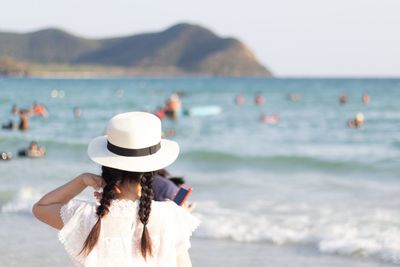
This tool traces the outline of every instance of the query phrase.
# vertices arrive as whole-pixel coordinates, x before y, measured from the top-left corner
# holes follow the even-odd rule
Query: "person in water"
[[[242,95],[238,95],[235,97],[235,101],[236,105],[244,105],[245,103],[245,97]]]
[[[370,103],[370,97],[366,91],[362,96],[362,102],[367,105]]]
[[[158,106],[154,114],[161,120],[163,120],[164,119],[166,115],[164,107]]]
[[[263,105],[265,102],[265,98],[260,94],[258,94],[256,95],[254,100],[256,105]]]
[[[348,97],[345,95],[341,95],[339,98],[339,103],[342,105],[346,105],[348,101]]]
[[[174,93],[174,94],[171,95],[166,102],[165,107],[165,115],[169,117],[169,118],[176,119],[181,111],[182,106],[181,101],[178,95]]]
[[[8,123],[3,123],[2,125],[2,129],[6,129],[11,130],[16,129],[18,128],[18,124],[11,119]]]
[[[88,154],[91,159],[102,166],[102,172],[100,176],[90,173],[82,173],[67,183],[43,196],[32,208],[33,214],[41,221],[59,230],[58,237],[62,244],[77,266],[92,267],[128,266],[155,267],[191,267],[189,252],[191,234],[199,224],[199,220],[184,209],[171,201],[158,202],[152,201],[153,193],[152,185],[155,172],[173,163],[179,154],[179,146],[176,142],[161,138],[161,122],[155,115],[144,112],[129,112],[115,115],[107,125],[106,135],[95,138],[89,143]],[[98,203],[73,199],[88,186],[98,190],[103,188],[101,199]]]
[[[363,126],[364,120],[364,114],[360,112],[359,112],[354,119],[349,119],[348,122],[348,127],[351,128],[361,128]]]
[[[76,118],[80,118],[81,116],[81,109],[78,107],[74,107],[73,112],[74,117]]]
[[[289,96],[287,97],[289,101],[296,102],[300,101],[302,99],[302,95],[299,93],[293,92],[287,95]]]
[[[20,120],[19,127],[18,125],[19,130],[24,131],[28,130],[29,126],[28,125],[28,111],[26,110],[21,110],[20,113]]]
[[[265,114],[261,114],[260,117],[260,121],[264,123],[274,125],[279,123],[279,116],[276,114],[269,115]]]
[[[11,113],[14,115],[18,115],[19,111],[19,109],[17,105],[18,104],[14,104],[12,107]]]
[[[38,158],[44,157],[46,152],[44,147],[39,147],[37,143],[38,142],[32,141],[27,149],[20,150],[18,154],[18,155],[23,157]]]
[[[33,115],[42,117],[47,118],[48,116],[48,112],[46,108],[43,104],[41,104],[36,101],[35,101],[32,106],[31,112]]]

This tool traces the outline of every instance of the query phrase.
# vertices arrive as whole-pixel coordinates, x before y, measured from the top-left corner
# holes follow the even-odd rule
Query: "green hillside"
[[[103,39],[85,39],[57,29],[49,29],[23,34],[0,32],[0,57],[7,56],[19,62],[23,62],[30,65],[30,69],[34,71],[36,66],[40,66],[41,70],[50,70],[57,65],[68,66],[68,70],[80,72],[85,65],[89,70],[91,66],[125,69],[134,74],[136,69],[143,73],[178,73],[237,76],[266,76],[271,75],[270,71],[260,64],[249,49],[240,41],[230,38],[222,38],[205,28],[196,25],[186,24],[179,24],[161,32],[140,34],[126,37]]]

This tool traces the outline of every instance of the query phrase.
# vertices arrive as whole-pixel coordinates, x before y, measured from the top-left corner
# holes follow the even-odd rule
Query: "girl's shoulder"
[[[175,251],[175,255],[178,255],[183,252],[190,248],[190,238],[195,229],[199,226],[200,220],[196,217],[192,215],[189,211],[172,201],[167,201],[163,202],[153,202],[152,207],[151,215],[154,223],[160,227],[161,233],[165,235],[165,240],[170,239],[174,244]]]
[[[176,216],[176,213],[179,213],[182,208],[183,207],[178,206],[175,202],[171,201],[153,201],[152,204],[151,209],[152,207],[152,214],[153,212],[165,217],[172,217]]]
[[[163,202],[153,201],[152,206],[151,216],[153,216],[153,218],[163,222],[164,225],[169,223],[175,225],[180,224],[189,225],[194,230],[200,223],[199,219],[194,216],[188,211],[184,208],[178,205],[172,201],[165,201]]]

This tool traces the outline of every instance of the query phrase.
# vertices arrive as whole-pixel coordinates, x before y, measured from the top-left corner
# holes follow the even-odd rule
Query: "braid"
[[[152,244],[150,236],[147,227],[146,228],[151,210],[151,204],[153,197],[153,191],[152,187],[154,172],[145,173],[141,176],[140,180],[140,184],[142,188],[141,190],[141,194],[138,214],[139,218],[143,225],[143,230],[141,240],[141,252],[143,257],[145,258],[152,255]]]
[[[143,225],[143,230],[140,243],[141,254],[145,258],[152,255],[152,242],[147,227],[151,210],[151,205],[153,197],[153,191],[152,187],[154,172],[142,173],[138,173],[121,170],[103,166],[102,169],[102,177],[105,181],[106,185],[103,189],[102,197],[100,201],[100,204],[97,208],[96,212],[98,219],[96,223],[93,227],[86,240],[80,253],[88,255],[95,246],[97,244],[101,228],[101,219],[109,213],[109,208],[111,204],[111,201],[117,198],[116,186],[127,181],[139,183],[142,187],[138,213],[139,220]]]
[[[96,244],[98,240],[101,228],[101,218],[105,216],[105,215],[109,213],[109,207],[112,200],[116,198],[117,195],[116,190],[116,185],[119,180],[117,176],[116,178],[108,169],[103,168],[102,178],[106,181],[106,185],[103,189],[102,197],[100,201],[100,205],[97,208],[96,212],[98,219],[96,223],[93,227],[87,238],[84,243],[83,247],[80,253],[84,253],[85,255],[89,254]]]
[[[112,179],[108,181],[105,178],[106,184],[107,185],[103,188],[102,199],[100,200],[100,204],[97,208],[96,214],[97,214],[99,218],[101,218],[109,212],[109,207],[111,203],[112,200],[116,198],[116,180]]]

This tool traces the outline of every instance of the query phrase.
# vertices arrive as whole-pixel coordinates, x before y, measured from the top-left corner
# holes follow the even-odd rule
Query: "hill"
[[[270,71],[260,64],[250,50],[239,40],[231,38],[221,38],[208,29],[196,25],[186,24],[179,24],[160,32],[140,34],[126,37],[102,39],[85,39],[57,29],[49,29],[23,34],[0,32],[0,57],[8,57],[17,62],[22,62],[28,65],[31,73],[42,71],[67,70],[71,72],[79,72],[91,70],[102,70],[106,72],[110,69],[123,71],[128,74],[150,74],[154,73],[161,74],[192,74],[238,76],[267,76],[271,75]]]

